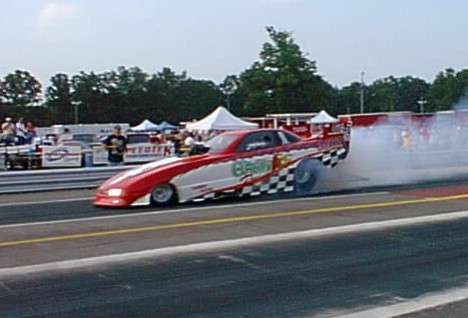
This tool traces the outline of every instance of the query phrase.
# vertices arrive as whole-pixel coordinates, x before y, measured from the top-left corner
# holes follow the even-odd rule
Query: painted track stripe
[[[468,287],[460,288],[455,288],[440,292],[429,293],[418,297],[414,299],[400,302],[393,304],[345,314],[335,315],[332,317],[339,318],[373,318],[371,317],[388,318],[395,317],[416,312],[435,308],[436,307],[450,304],[459,301],[463,301],[468,299]]]
[[[68,223],[75,222],[92,221],[122,218],[133,218],[141,216],[160,215],[176,213],[195,212],[217,209],[221,209],[232,208],[232,204],[227,204],[223,205],[217,205],[198,207],[194,207],[189,209],[173,208],[175,209],[152,211],[147,212],[118,214],[113,215],[99,216],[80,218],[67,219],[44,221],[25,223],[20,223],[0,225],[0,229],[5,228],[9,228],[29,226],[44,225]],[[336,198],[341,198],[358,197],[379,195],[384,194],[388,194],[388,192],[375,192],[371,193],[363,193],[347,195],[337,195],[318,197],[295,198],[295,202],[304,201],[313,201],[328,200]],[[234,206],[239,207],[269,205],[273,203],[281,203],[288,202],[288,199],[284,199],[280,200],[240,203],[235,203]],[[45,201],[35,202],[40,204],[45,203],[52,203],[58,201]],[[78,199],[79,202],[85,199]]]
[[[392,202],[387,202],[368,204],[364,204],[349,206],[344,206],[297,211],[255,215],[216,219],[161,225],[105,231],[82,233],[57,236],[44,237],[33,239],[0,242],[0,247],[9,247],[21,245],[25,245],[79,239],[83,239],[101,237],[115,235],[131,234],[154,231],[193,227],[222,224],[246,222],[278,218],[298,216],[342,211],[348,211],[360,209],[365,209],[391,207],[398,206],[436,202],[468,198],[468,194],[442,197],[407,200]]]
[[[459,219],[468,218],[468,211],[458,211],[449,213],[391,220],[371,222],[318,229],[277,234],[210,242],[196,243],[171,247],[164,247],[155,249],[92,257],[32,265],[4,268],[0,269],[0,278],[14,275],[35,274],[55,270],[67,270],[99,265],[124,263],[145,258],[176,255],[186,253],[193,253],[219,250],[229,248],[235,248],[245,246],[276,243],[291,240],[316,238],[331,235],[336,235],[359,232],[372,231],[429,223],[453,221]]]

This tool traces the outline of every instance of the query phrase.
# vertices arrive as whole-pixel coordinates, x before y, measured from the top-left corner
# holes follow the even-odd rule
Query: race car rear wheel
[[[307,159],[300,162],[297,167],[295,171],[294,180],[294,185],[295,193],[300,195],[309,194],[317,183],[318,175],[318,169],[320,164],[317,160],[311,159]]]
[[[152,192],[151,193],[151,197],[152,203],[156,204],[157,205],[166,205],[174,203],[176,199],[176,192],[173,186],[169,184],[165,183],[166,184],[159,184],[153,188]]]

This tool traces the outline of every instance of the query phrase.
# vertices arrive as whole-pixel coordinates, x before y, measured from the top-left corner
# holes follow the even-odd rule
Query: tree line
[[[323,109],[334,115],[350,113],[399,111],[428,112],[448,110],[468,96],[468,69],[459,71],[449,68],[438,73],[432,83],[413,76],[398,77],[390,76],[367,84],[357,81],[341,88],[331,85],[318,74],[316,61],[310,59],[295,41],[290,32],[277,30],[273,27],[266,27],[270,40],[262,45],[258,60],[240,74],[227,75],[220,85],[208,80],[193,79],[184,72],[178,74],[166,66],[155,74],[149,74],[138,67],[119,67],[115,70],[98,74],[94,72],[81,72],[72,76],[60,73],[51,77],[49,86],[44,88],[40,82],[26,70],[17,70],[5,76],[0,82],[0,116],[25,117],[39,125],[106,122],[127,122],[133,125],[146,118],[159,122],[164,120],[174,123],[201,118],[218,106],[224,105],[238,116],[262,116],[268,113],[316,112]]]

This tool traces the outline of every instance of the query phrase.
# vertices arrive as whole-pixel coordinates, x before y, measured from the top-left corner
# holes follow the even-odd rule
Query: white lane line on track
[[[355,311],[351,313],[327,315],[318,315],[318,317],[351,318],[373,318],[377,317],[382,318],[389,318],[433,308],[468,299],[468,287],[463,287],[459,288],[454,288],[439,292],[425,294],[414,299],[396,303],[391,305],[386,305],[361,311]]]
[[[211,242],[197,243],[132,252],[61,261],[34,265],[30,265],[6,268],[0,268],[0,278],[15,275],[21,275],[45,272],[49,271],[77,269],[91,266],[123,263],[138,260],[144,258],[167,256],[200,252],[216,251],[228,248],[237,248],[245,246],[276,243],[293,240],[314,238],[331,235],[336,235],[360,232],[372,231],[423,224],[457,220],[457,219],[468,218],[468,211],[459,211],[450,213],[399,219],[364,223],[309,230],[278,234],[267,235]]]
[[[41,204],[59,203],[66,202],[85,201],[90,201],[94,198],[90,197],[86,197],[84,198],[76,198],[62,199],[52,200],[42,201],[22,202],[18,202],[4,203],[0,204],[0,207],[17,206],[23,206]]]
[[[61,224],[65,223],[82,222],[105,220],[123,218],[133,218],[141,216],[159,215],[177,213],[192,212],[196,212],[215,209],[224,209],[234,207],[256,206],[263,205],[270,205],[276,203],[281,203],[290,202],[292,199],[280,199],[282,200],[254,202],[238,203],[222,205],[205,206],[201,207],[187,208],[179,208],[161,211],[153,211],[137,213],[131,213],[134,211],[129,208],[128,213],[115,215],[90,217],[84,218],[67,219],[59,220],[24,223],[0,225],[0,229],[5,228],[11,228],[27,226],[44,225]],[[311,201],[328,200],[338,198],[347,198],[379,195],[388,194],[388,192],[376,192],[372,193],[365,193],[345,195],[339,195],[320,197],[298,198],[294,199],[295,202],[306,201]],[[61,200],[59,201],[51,201],[46,203],[73,201],[71,200]],[[76,201],[80,201],[84,199],[76,199]]]

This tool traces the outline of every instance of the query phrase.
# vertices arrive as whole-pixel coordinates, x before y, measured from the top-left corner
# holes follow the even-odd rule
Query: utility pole
[[[422,96],[417,102],[419,105],[419,109],[420,113],[424,113],[424,107],[427,102]]]
[[[228,76],[225,80],[221,86],[221,89],[225,95],[226,99],[226,105],[227,109],[230,109],[231,105],[231,97],[235,92],[237,88],[237,84],[235,78],[232,76]]]
[[[362,72],[361,73],[361,82],[360,99],[360,113],[364,113],[364,74],[366,73]]]
[[[79,123],[79,107],[81,103],[82,102],[76,101],[72,101],[71,103],[74,107],[74,123],[77,124]]]

